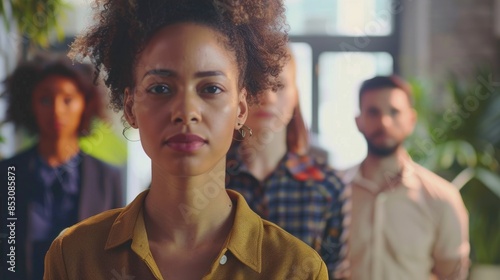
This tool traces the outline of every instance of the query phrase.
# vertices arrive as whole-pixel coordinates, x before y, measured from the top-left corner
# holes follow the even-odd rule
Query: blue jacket
[[[28,279],[26,272],[26,257],[27,247],[28,205],[29,192],[34,188],[33,183],[36,177],[35,158],[36,152],[33,147],[9,159],[0,161],[0,207],[1,211],[0,244],[1,252],[0,261],[0,279]],[[80,193],[78,215],[79,221],[107,210],[124,206],[125,199],[122,182],[122,175],[119,169],[82,152],[82,159],[80,163]],[[8,270],[14,263],[7,263],[11,260],[15,261],[15,273]],[[9,170],[11,175],[16,174],[9,177]]]

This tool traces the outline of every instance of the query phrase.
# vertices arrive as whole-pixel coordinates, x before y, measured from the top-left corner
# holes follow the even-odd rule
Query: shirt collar
[[[134,230],[136,223],[138,217],[144,204],[145,197],[146,197],[149,190],[146,190],[141,193],[128,205],[123,209],[115,220],[111,227],[105,247],[106,250],[111,249],[120,245],[132,239],[134,234]]]
[[[293,175],[296,180],[301,181],[313,180],[316,181],[323,181],[326,176],[324,172],[316,165],[314,160],[311,156],[305,155],[300,155],[293,153],[289,152],[285,157],[285,165],[290,173]]]
[[[418,166],[411,158],[407,153],[403,158],[403,169],[401,175],[401,186],[411,189],[416,189],[420,188],[420,181],[417,170]],[[352,168],[350,172],[354,171],[355,173],[352,181],[357,185],[365,188],[373,192],[378,192],[379,187],[371,181],[363,177],[361,173],[361,164]]]
[[[55,170],[62,170],[66,171],[71,172],[77,169],[79,165],[79,164],[82,160],[83,154],[81,150],[80,150],[72,157],[60,165],[55,167],[50,166],[46,160],[42,157],[38,151],[37,145],[33,146],[30,151],[31,152],[37,157],[36,158],[38,166],[48,169]]]
[[[322,169],[318,167],[313,157],[306,155],[301,155],[289,152],[278,162],[278,168],[286,169],[296,180],[301,181],[313,180],[316,181],[323,181],[326,176]],[[232,166],[227,168],[232,170],[232,171],[237,173],[242,172],[250,173],[247,166],[243,161],[238,148],[242,146],[238,144],[233,144],[228,153],[228,163]]]
[[[226,190],[236,208],[233,226],[227,244],[227,249],[241,262],[255,271],[260,273],[262,269],[262,241],[264,233],[263,223],[260,217],[252,211],[242,196],[237,192],[230,190]],[[112,226],[105,246],[106,250],[119,246],[130,240],[135,239],[131,245],[133,250],[144,258],[152,258],[149,248],[145,249],[140,244],[147,244],[147,237],[142,212],[145,198],[147,195],[148,189],[137,196],[132,203],[125,207],[123,211],[119,214]]]
[[[233,202],[236,206],[236,211],[232,229],[227,246],[231,253],[243,263],[257,272],[260,273],[262,268],[262,242],[264,234],[264,231],[262,219],[252,211],[245,200],[242,195],[232,190],[227,190],[227,192]]]
[[[402,174],[402,181],[403,185],[411,189],[416,189],[420,188],[421,184],[421,181],[417,171],[418,167],[418,165],[408,156],[405,161],[404,168]]]
[[[39,170],[38,176],[40,181],[41,180],[47,191],[52,189],[54,182],[58,180],[63,191],[69,194],[76,194],[79,190],[78,186],[79,176],[79,166],[82,160],[83,155],[81,151],[77,153],[72,157],[65,162],[58,166],[54,167],[50,166],[46,160],[40,155],[37,149],[37,144],[30,150],[30,154],[32,152],[35,159],[35,163],[36,170]]]

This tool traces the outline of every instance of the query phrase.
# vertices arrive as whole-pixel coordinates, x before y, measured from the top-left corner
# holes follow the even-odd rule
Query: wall
[[[405,7],[403,11],[402,36],[402,53],[401,57],[402,67],[402,74],[407,77],[415,77],[441,84],[451,71],[463,77],[469,77],[474,74],[477,67],[487,66],[497,72],[500,68],[499,33],[495,31],[495,26],[500,25],[499,0],[441,0],[437,1],[423,0],[401,0]]]

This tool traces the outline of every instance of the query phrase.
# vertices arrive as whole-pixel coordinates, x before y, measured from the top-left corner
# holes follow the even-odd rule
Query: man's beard
[[[380,157],[386,157],[390,156],[394,154],[401,144],[402,143],[398,143],[394,145],[387,147],[382,147],[374,145],[369,139],[366,139],[368,147],[368,152],[373,155]]]

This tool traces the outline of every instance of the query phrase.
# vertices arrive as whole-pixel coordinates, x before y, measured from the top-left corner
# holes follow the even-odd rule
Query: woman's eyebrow
[[[221,71],[202,71],[195,73],[195,77],[201,78],[201,77],[218,76],[222,76],[227,77],[225,73]]]
[[[177,76],[177,73],[174,71],[166,69],[153,69],[148,71],[144,74],[144,75],[142,79],[149,75],[153,75],[165,77]]]
[[[152,75],[164,77],[174,77],[178,75],[175,71],[166,69],[153,69],[148,71],[144,74],[143,79],[147,76]],[[198,78],[213,76],[220,76],[227,77],[227,76],[224,72],[216,70],[212,70],[214,71],[202,71],[196,72],[194,76]]]

